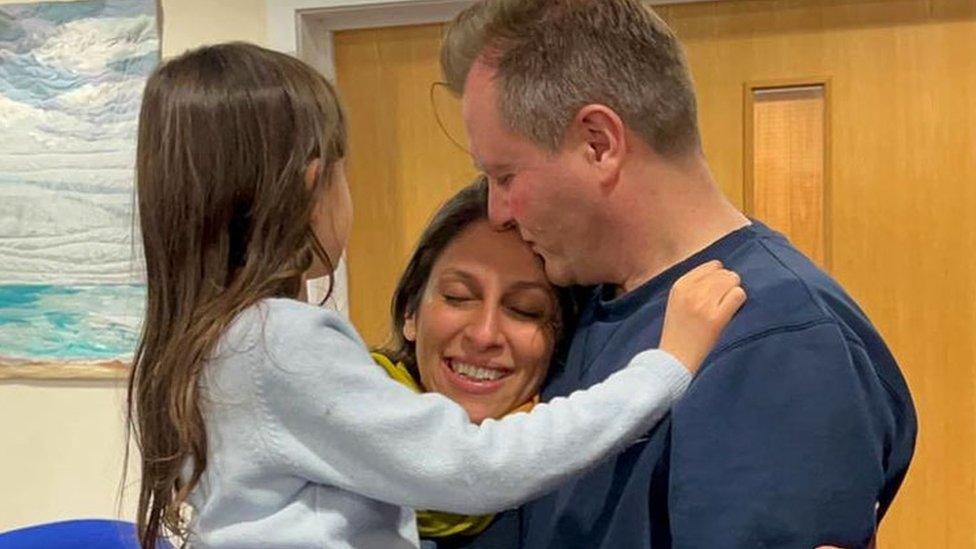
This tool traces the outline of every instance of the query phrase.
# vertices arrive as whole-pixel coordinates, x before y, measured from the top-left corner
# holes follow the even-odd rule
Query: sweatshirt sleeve
[[[265,337],[268,360],[254,360],[251,365],[262,423],[260,430],[273,463],[295,475],[395,505],[464,513],[489,513],[512,507],[544,493],[622,449],[655,424],[689,385],[691,375],[674,357],[658,349],[636,355],[630,365],[595,387],[535,407],[532,411],[472,425],[465,411],[450,399],[435,393],[417,395],[388,377],[374,362],[350,325],[332,312],[293,305],[298,314],[286,322],[274,319],[275,311],[270,312]]]
[[[810,548],[822,545],[861,547],[869,543],[876,529],[878,503],[885,484],[885,458],[897,420],[886,408],[887,391],[862,348],[845,340],[837,326],[821,322],[805,328],[771,334],[731,350],[706,367],[671,416],[672,439],[669,506],[674,547],[761,547]]]

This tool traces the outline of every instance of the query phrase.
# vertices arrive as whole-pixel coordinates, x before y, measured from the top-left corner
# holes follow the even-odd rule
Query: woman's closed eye
[[[544,301],[537,298],[534,290],[519,292],[521,295],[511,297],[503,302],[505,307],[509,310],[511,314],[518,318],[535,321],[541,320],[549,314],[549,309]]]
[[[471,301],[475,298],[469,295],[453,294],[449,294],[445,293],[441,296],[447,303],[452,304],[461,304],[466,303]]]
[[[518,307],[514,306],[510,306],[509,309],[513,314],[519,317],[531,320],[541,320],[545,315],[545,311],[531,308]]]

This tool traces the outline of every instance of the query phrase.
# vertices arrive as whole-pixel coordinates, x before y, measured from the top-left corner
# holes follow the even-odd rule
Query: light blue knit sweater
[[[353,327],[338,314],[293,300],[265,300],[241,314],[224,335],[200,382],[208,442],[207,468],[192,495],[191,546],[221,548],[413,548],[419,545],[413,508],[480,514],[501,511],[540,495],[623,448],[658,421],[689,384],[690,376],[681,364],[662,350],[640,353],[630,365],[601,384],[504,419],[472,424],[461,407],[439,394],[417,395],[388,377],[373,361]]]

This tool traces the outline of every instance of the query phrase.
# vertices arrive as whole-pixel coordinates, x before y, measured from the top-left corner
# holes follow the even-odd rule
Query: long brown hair
[[[207,464],[207,439],[197,382],[216,343],[235,316],[264,297],[296,297],[315,256],[326,265],[332,264],[309,226],[314,204],[324,191],[336,162],[344,156],[346,141],[343,113],[331,85],[311,68],[290,56],[244,43],[229,43],[195,49],[160,66],[148,80],[139,119],[136,178],[139,214],[146,261],[148,293],[146,315],[128,386],[128,426],[141,451],[141,481],[137,521],[141,546],[153,549],[159,536],[169,534],[186,541],[188,532],[182,511],[188,495],[197,484]],[[323,165],[312,188],[306,188],[305,172],[315,158]]]

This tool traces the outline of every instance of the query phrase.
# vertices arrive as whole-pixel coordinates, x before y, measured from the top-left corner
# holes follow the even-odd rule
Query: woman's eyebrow
[[[442,279],[446,277],[459,279],[463,282],[469,284],[476,284],[476,279],[472,274],[459,268],[449,268],[442,272],[438,278]]]
[[[520,281],[514,283],[508,288],[508,292],[522,291],[527,290],[539,290],[549,295],[551,286],[549,284],[535,281]]]
[[[523,280],[514,283],[507,287],[505,293],[508,294],[515,292],[537,290],[549,294],[551,291],[551,287],[548,283],[536,281]],[[446,269],[438,276],[438,280],[451,279],[456,279],[468,285],[478,285],[477,278],[469,272],[457,267]]]

